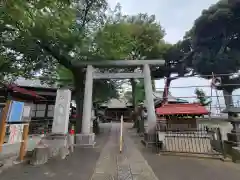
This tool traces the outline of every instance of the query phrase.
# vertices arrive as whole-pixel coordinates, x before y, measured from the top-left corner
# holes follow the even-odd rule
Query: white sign
[[[165,132],[158,132],[158,140],[160,141],[164,141],[165,139]]]
[[[8,142],[9,144],[13,144],[16,143],[21,142],[22,139],[23,127],[25,125],[21,124],[14,124],[10,125],[10,134]]]
[[[71,97],[71,91],[67,89],[60,89],[57,91],[56,104],[55,102],[54,114],[52,130],[53,133],[62,133],[66,134],[68,131],[69,118]]]
[[[31,107],[29,106],[24,106],[23,115],[23,117],[30,117],[31,109]]]

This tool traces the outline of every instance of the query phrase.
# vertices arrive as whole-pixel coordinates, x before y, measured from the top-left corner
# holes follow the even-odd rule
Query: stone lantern
[[[222,111],[222,113],[227,113],[228,115],[228,120],[232,125],[233,128],[232,128],[231,132],[227,133],[227,137],[228,139],[225,144],[226,144],[226,149],[227,153],[231,155],[232,157],[233,162],[235,162],[240,163],[240,117],[237,115],[240,113],[240,109],[239,107],[235,107],[231,106]]]

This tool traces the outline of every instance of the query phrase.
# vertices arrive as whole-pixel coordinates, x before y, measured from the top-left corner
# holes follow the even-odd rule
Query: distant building
[[[120,99],[110,99],[108,102],[100,104],[100,109],[104,110],[104,115],[107,121],[119,121],[123,114],[124,120],[128,120],[130,117],[131,112],[133,109],[132,103],[128,102],[126,99],[122,98]]]
[[[40,101],[33,105],[31,115],[32,113],[32,120],[52,120],[53,118],[54,112],[54,108],[56,97],[57,87],[56,85],[50,86],[47,84],[42,83],[40,80],[36,79],[31,80],[23,78],[18,78],[14,83],[18,85],[20,87],[25,89],[34,91],[35,92],[39,95],[45,98],[43,101]]]
[[[108,121],[113,120],[119,121],[122,114],[124,116],[124,120],[128,120],[130,117],[131,112],[133,109],[132,103],[128,102],[128,100],[124,98],[119,98],[121,99],[111,99],[107,102],[100,105],[101,109],[104,109],[104,114]],[[162,102],[163,92],[164,91],[157,91],[153,92],[153,98],[155,103],[155,107],[160,106],[161,102]],[[188,103],[187,101],[173,97],[170,92],[169,95],[168,99],[169,103]],[[146,105],[146,101],[144,101],[143,104]]]
[[[155,105],[155,107],[157,107],[161,106],[163,99],[163,91],[156,91],[154,92],[153,93],[153,97]],[[181,103],[187,103],[189,102],[183,99],[177,98],[176,98],[170,94],[172,93],[170,91],[168,94],[168,103],[170,104],[174,103],[172,104]],[[144,105],[146,106],[146,101],[144,101]]]

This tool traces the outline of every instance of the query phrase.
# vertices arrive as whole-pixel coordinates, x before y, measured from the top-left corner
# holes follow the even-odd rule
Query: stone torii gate
[[[80,145],[95,145],[95,135],[91,131],[92,105],[93,79],[129,79],[133,78],[135,79],[144,78],[144,84],[146,101],[146,105],[148,114],[147,118],[148,126],[148,132],[154,127],[156,123],[156,119],[153,95],[150,66],[163,66],[165,62],[164,60],[107,60],[103,61],[82,61],[76,62],[75,66],[82,67],[87,67],[86,72],[84,99],[83,109],[82,126],[82,134],[76,134],[76,143]],[[142,72],[124,73],[100,73],[95,71],[95,68],[107,68],[106,67],[113,68],[111,67],[120,68],[137,67],[141,67],[143,71]]]

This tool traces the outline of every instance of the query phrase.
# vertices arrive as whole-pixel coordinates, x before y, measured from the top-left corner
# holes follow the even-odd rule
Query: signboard
[[[24,102],[12,101],[10,108],[9,116],[8,118],[8,122],[21,122],[22,120],[22,116],[24,108]]]
[[[23,117],[28,118],[29,118],[31,114],[30,115],[31,111],[31,107],[29,106],[24,106],[23,113]]]
[[[13,144],[16,143],[21,142],[23,130],[23,126],[25,125],[22,124],[14,124],[10,125],[10,134],[8,142],[9,144]]]

